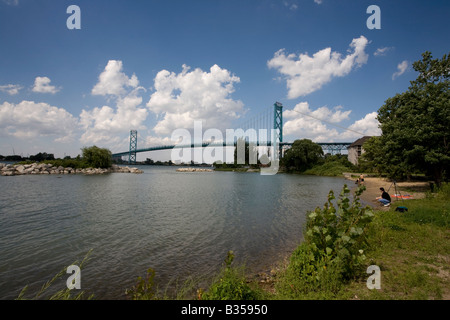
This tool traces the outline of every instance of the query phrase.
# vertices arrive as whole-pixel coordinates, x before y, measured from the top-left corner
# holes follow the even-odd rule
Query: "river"
[[[136,166],[144,170],[143,174],[116,173],[104,175],[31,175],[0,178],[0,299],[15,299],[25,286],[29,286],[26,297],[30,298],[46,282],[64,268],[82,259],[92,249],[90,258],[81,272],[81,289],[96,299],[126,299],[125,290],[133,286],[138,276],[144,276],[149,267],[156,271],[156,281],[159,288],[163,289],[188,277],[208,277],[217,272],[229,250],[234,250],[237,264],[244,263],[251,273],[265,270],[290,253],[302,241],[302,231],[307,211],[324,204],[331,189],[339,193],[345,182],[344,178],[323,177],[282,174],[263,176],[257,173],[217,172],[180,173],[175,171],[177,167]],[[53,284],[54,291],[65,288],[68,273]]]

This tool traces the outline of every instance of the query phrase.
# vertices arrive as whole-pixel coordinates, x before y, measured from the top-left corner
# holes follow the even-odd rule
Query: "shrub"
[[[361,207],[359,197],[365,189],[365,186],[359,187],[355,192],[354,200],[351,204],[349,196],[350,191],[345,184],[338,201],[338,208],[337,211],[332,202],[335,199],[333,191],[329,192],[328,200],[323,209],[317,208],[307,216],[307,230],[305,239],[312,248],[316,257],[324,256],[326,260],[338,262],[343,266],[342,274],[344,278],[351,278],[365,259],[364,250],[367,246],[367,228],[373,217],[373,210],[369,207]]]
[[[227,257],[224,262],[225,265],[218,278],[212,284],[207,291],[202,293],[201,298],[203,300],[257,300],[260,296],[259,292],[251,288],[247,283],[245,275],[242,268],[233,267],[232,263],[234,259],[234,255],[232,251],[227,253]]]
[[[95,146],[90,147],[86,147],[82,148],[82,153],[83,161],[87,163],[90,166],[96,168],[108,168],[112,166],[112,154],[110,150],[103,148],[99,148]]]
[[[337,209],[333,203],[335,199],[334,192],[330,191],[327,202],[323,208],[318,207],[312,212],[308,212],[305,234],[305,240],[294,252],[291,256],[289,264],[285,271],[282,275],[278,284],[278,289],[280,293],[288,298],[324,298],[328,299],[338,293],[344,282],[358,275],[362,268],[362,264],[365,259],[364,250],[368,247],[367,240],[368,227],[373,218],[373,210],[369,207],[362,208],[358,198],[365,189],[364,185],[356,190],[353,202],[350,203],[349,190],[345,184],[337,203]]]

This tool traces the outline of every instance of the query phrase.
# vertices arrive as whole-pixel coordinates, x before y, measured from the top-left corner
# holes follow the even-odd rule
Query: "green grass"
[[[344,172],[348,172],[351,169],[340,162],[336,161],[331,161],[323,164],[314,166],[314,167],[303,172],[303,174],[309,175],[328,176],[342,176]]]
[[[369,240],[371,251],[367,254],[371,264],[378,265],[381,269],[382,286],[380,290],[368,290],[363,281],[354,281],[345,288],[344,292],[351,296],[356,296],[362,299],[422,299],[426,300],[435,299],[450,299],[450,257],[449,202],[448,185],[440,193],[426,199],[405,201],[403,205],[408,208],[408,212],[402,213],[395,211],[395,207],[386,212],[378,211],[371,227]]]

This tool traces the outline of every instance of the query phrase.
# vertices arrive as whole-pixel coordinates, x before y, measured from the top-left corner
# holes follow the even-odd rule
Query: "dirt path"
[[[385,208],[375,199],[381,195],[380,187],[383,187],[391,196],[393,205],[401,205],[402,201],[403,200],[394,198],[393,195],[397,193],[403,196],[410,196],[411,199],[419,199],[424,198],[427,191],[430,190],[430,183],[425,181],[411,182],[398,182],[395,184],[388,179],[376,177],[364,177],[364,184],[366,189],[361,196],[361,200],[364,204],[369,205],[375,208]],[[350,181],[349,186],[352,190],[357,186],[355,177],[360,175],[356,173],[346,173],[344,177]]]

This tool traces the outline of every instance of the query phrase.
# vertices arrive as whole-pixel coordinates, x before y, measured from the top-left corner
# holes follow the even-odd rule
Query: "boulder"
[[[25,170],[25,167],[22,165],[20,165],[15,168],[16,170],[17,171],[21,174],[23,174]]]

